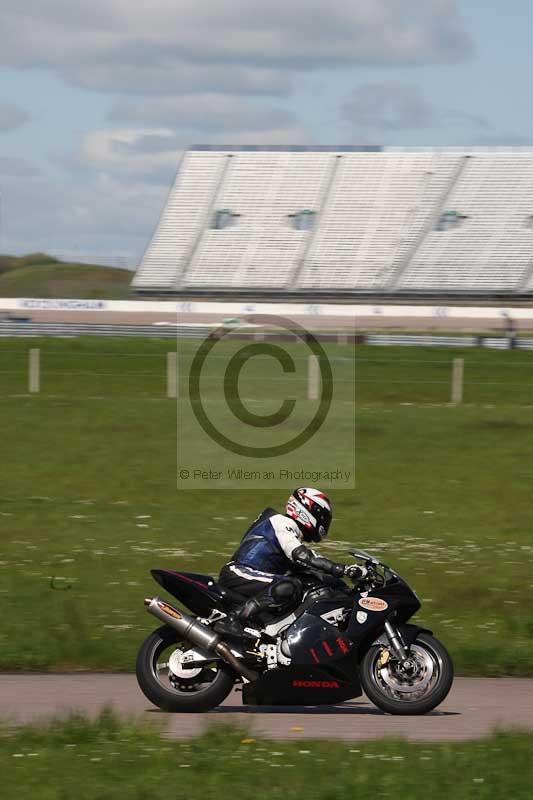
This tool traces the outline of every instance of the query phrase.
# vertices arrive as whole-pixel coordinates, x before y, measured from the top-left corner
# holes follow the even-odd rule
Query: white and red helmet
[[[330,500],[326,494],[313,488],[302,487],[294,490],[288,500],[285,514],[295,520],[303,534],[304,540],[318,542],[326,537],[329,529],[332,517],[332,509]]]

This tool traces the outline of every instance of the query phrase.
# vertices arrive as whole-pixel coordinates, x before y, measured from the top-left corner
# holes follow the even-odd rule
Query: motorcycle
[[[408,622],[421,606],[420,600],[404,579],[388,566],[363,550],[350,550],[351,555],[368,569],[366,576],[349,587],[346,582],[313,570],[294,569],[304,588],[303,599],[298,607],[280,617],[264,613],[257,628],[245,628],[245,637],[221,639],[212,626],[246,598],[217,585],[212,576],[162,569],[151,570],[152,577],[168,592],[192,611],[193,617],[157,596],[145,599],[146,610],[164,624],[148,636],[139,650],[136,666],[137,679],[142,692],[154,705],[171,712],[203,712],[220,705],[238,683],[242,685],[242,701],[248,705],[331,705],[361,696],[363,692],[379,709],[390,714],[419,715],[431,711],[445,699],[453,683],[453,661],[443,644],[427,629]]]

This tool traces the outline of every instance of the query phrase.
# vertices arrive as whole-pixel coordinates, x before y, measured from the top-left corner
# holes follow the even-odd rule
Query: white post
[[[464,358],[454,358],[453,361],[452,374],[451,403],[455,405],[463,403],[464,370]]]
[[[167,352],[167,397],[170,399],[176,399],[178,395],[178,383],[177,360],[177,352]]]
[[[28,387],[29,393],[40,393],[40,349],[36,348],[29,349],[28,376]]]
[[[320,374],[318,356],[310,354],[308,357],[308,400],[319,400],[319,388]]]

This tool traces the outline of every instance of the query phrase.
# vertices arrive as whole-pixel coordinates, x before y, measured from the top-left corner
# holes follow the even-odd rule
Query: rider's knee
[[[298,602],[301,598],[302,594],[302,587],[301,582],[297,579],[285,577],[279,581],[277,581],[270,591],[272,596],[279,604],[284,606]]]

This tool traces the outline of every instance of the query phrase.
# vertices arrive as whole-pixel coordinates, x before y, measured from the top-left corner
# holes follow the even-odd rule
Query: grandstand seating
[[[404,289],[414,289],[510,291],[519,289],[528,267],[533,261],[533,227],[527,227],[527,217],[533,213],[533,154],[526,159],[517,154],[476,154],[469,158],[446,203],[450,209],[457,209],[465,218],[460,226],[444,232],[433,230],[429,232],[412,258],[399,284]]]
[[[370,154],[358,152],[351,157],[341,156],[329,202],[321,214],[321,232],[315,238],[302,271],[300,284],[302,288],[374,289],[387,286],[423,222],[438,201],[442,185],[450,180],[457,157],[440,160],[430,154],[398,155],[391,153]]]
[[[303,254],[308,232],[296,230],[291,226],[290,215],[302,210],[318,211],[328,174],[328,163],[332,159],[324,154],[266,152],[254,153],[244,152],[232,155],[224,183],[216,199],[216,207],[229,209],[238,216],[236,225],[219,230],[206,229],[185,273],[182,285],[231,287],[248,286],[275,286],[285,287],[298,260]]]
[[[177,279],[187,264],[194,239],[203,231],[212,196],[221,178],[225,163],[224,153],[211,152],[205,153],[190,151],[185,156],[178,171],[174,185],[170,193],[156,231],[133,280],[133,288],[144,288],[148,286],[170,290],[177,288]]]
[[[533,149],[451,149],[403,150],[399,148],[253,147],[203,147],[193,148],[185,154],[156,231],[135,276],[132,287],[138,291],[177,293],[244,292],[351,295],[364,294],[501,294],[533,291]]]

